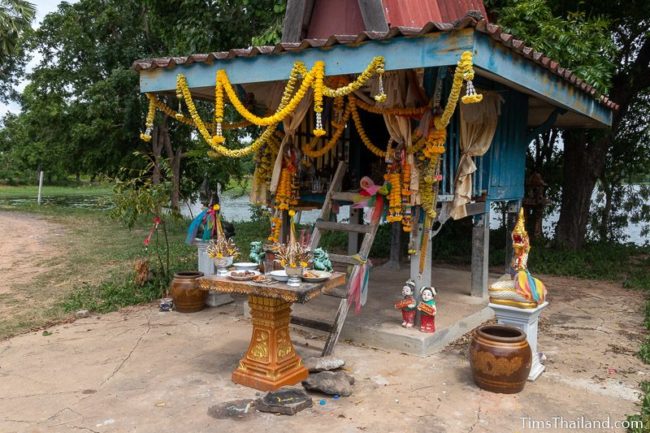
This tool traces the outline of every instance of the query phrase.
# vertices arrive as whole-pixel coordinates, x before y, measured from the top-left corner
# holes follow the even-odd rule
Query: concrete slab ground
[[[395,351],[387,351],[344,343],[338,345],[335,354],[345,360],[347,372],[356,378],[352,397],[336,399],[314,394],[315,406],[292,417],[258,413],[242,421],[214,419],[207,414],[210,407],[230,400],[257,397],[257,391],[231,383],[230,375],[249,342],[250,324],[243,316],[241,302],[193,314],[159,313],[155,305],[142,306],[49,328],[47,333],[33,332],[0,342],[0,433],[119,432],[148,433],[259,432],[450,432],[497,433],[518,432],[601,431],[624,432],[624,428],[562,429],[569,422],[618,422],[637,410],[638,382],[650,379],[646,366],[634,355],[644,337],[642,293],[625,290],[613,283],[542,277],[549,287],[551,304],[542,316],[539,345],[547,357],[547,370],[535,383],[528,383],[520,395],[499,395],[480,390],[473,384],[466,355],[468,338],[462,338],[442,351],[424,358]],[[312,346],[297,345],[298,352],[313,355]]]
[[[435,267],[432,272],[432,283],[438,292],[436,299],[438,312],[436,316],[436,332],[432,334],[420,332],[417,328],[406,329],[401,326],[401,312],[393,307],[395,301],[400,300],[402,287],[409,276],[408,266],[403,266],[400,271],[387,270],[377,267],[372,269],[369,284],[368,301],[359,314],[355,314],[353,310],[349,312],[341,335],[341,339],[382,349],[399,351],[420,356],[425,356],[443,348],[448,344],[485,321],[494,317],[493,311],[487,307],[487,300],[469,295],[471,276],[470,272],[462,269]],[[302,305],[294,305],[294,312],[297,316],[333,322],[340,300],[334,297],[322,296]],[[499,277],[495,273],[494,280]]]

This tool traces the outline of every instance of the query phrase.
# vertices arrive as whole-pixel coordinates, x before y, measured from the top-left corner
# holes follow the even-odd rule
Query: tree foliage
[[[17,97],[16,88],[26,62],[24,40],[31,30],[31,23],[35,16],[36,9],[32,3],[24,0],[0,0],[0,102]]]
[[[492,0],[486,3],[494,19],[509,31],[570,69],[620,105],[620,110],[613,112],[613,122],[611,131],[570,130],[550,134],[545,138],[562,136],[563,140],[544,142],[543,137],[530,149],[550,148],[551,152],[532,152],[529,156],[530,168],[541,170],[547,180],[553,182],[556,178],[561,188],[560,220],[557,226],[556,239],[566,246],[579,249],[589,231],[599,240],[620,240],[625,226],[630,222],[647,221],[648,213],[642,198],[647,192],[643,186],[631,188],[626,183],[645,174],[650,163],[647,137],[648,119],[647,115],[650,86],[650,3],[644,0],[618,1],[594,0],[587,2],[575,0]],[[596,186],[600,195],[593,204],[591,199]],[[558,167],[562,175],[557,179]]]
[[[130,68],[135,59],[215,51],[249,45],[253,36],[265,32],[283,13],[277,8],[278,0],[82,0],[73,4],[62,2],[56,12],[48,14],[30,39],[30,49],[39,54],[40,60],[29,76],[29,83],[20,97],[22,108],[20,115],[6,117],[4,130],[0,134],[0,144],[6,151],[3,155],[4,160],[12,160],[21,171],[29,173],[40,165],[52,175],[61,177],[72,174],[117,176],[124,165],[142,168],[142,159],[132,157],[134,149],[153,154],[152,146],[142,143],[139,138],[146,112],[146,100],[139,92],[138,74]],[[178,174],[175,185],[187,192],[193,191],[206,174],[216,181],[226,185],[230,175],[243,175],[239,162],[209,159],[206,154],[208,147],[186,127],[171,121],[167,123],[159,113],[157,123],[163,125],[170,139],[168,148],[160,145],[154,160],[166,159],[170,166],[176,157]],[[0,178],[17,173],[0,172]],[[167,101],[172,104],[176,102],[172,97]]]
[[[36,10],[33,4],[24,0],[0,0],[0,63],[7,57],[12,56],[18,53],[19,45],[18,45],[21,35],[25,32],[30,30],[31,23],[35,16]]]

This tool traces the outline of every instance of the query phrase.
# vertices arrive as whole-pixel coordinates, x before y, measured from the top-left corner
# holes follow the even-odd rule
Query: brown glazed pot
[[[170,285],[170,295],[174,302],[174,309],[179,312],[186,313],[190,313],[199,311],[205,308],[205,304],[208,292],[199,288],[196,279],[204,275],[202,272],[194,271],[182,272],[175,273]]]
[[[475,332],[470,346],[469,357],[474,380],[477,386],[492,392],[510,394],[518,393],[523,389],[531,369],[532,354],[524,332],[515,327],[498,325],[488,325],[480,328]]]

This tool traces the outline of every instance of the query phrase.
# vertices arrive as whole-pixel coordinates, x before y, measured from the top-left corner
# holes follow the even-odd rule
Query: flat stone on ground
[[[214,406],[212,406],[208,409],[208,415],[217,419],[228,419],[241,420],[251,417],[249,416],[255,412],[255,401],[251,399],[242,399],[225,402]]]
[[[315,372],[337,370],[345,365],[345,360],[329,356],[324,357],[310,357],[303,360],[303,365],[311,372]]]
[[[352,393],[352,386],[354,383],[354,378],[351,376],[343,372],[336,372],[324,371],[319,373],[311,374],[306,380],[302,382],[303,387],[310,391],[319,391],[323,393],[331,395],[350,396]]]
[[[268,412],[289,415],[293,415],[305,409],[313,406],[312,398],[303,390],[296,388],[288,388],[270,392],[263,397],[257,400],[255,404],[257,410],[264,412]]]

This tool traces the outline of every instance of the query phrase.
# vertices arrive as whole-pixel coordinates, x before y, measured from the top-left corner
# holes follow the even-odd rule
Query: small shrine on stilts
[[[329,253],[327,259],[346,274],[346,283],[336,302],[330,306],[334,322],[326,325],[312,316],[293,319],[298,325],[328,330],[329,335],[323,353],[331,353],[341,333],[369,344],[423,355],[437,349],[492,315],[488,304],[488,257],[490,214],[493,203],[504,203],[512,216],[517,215],[524,195],[526,149],[532,137],[552,127],[609,127],[616,105],[556,62],[488,22],[482,1],[314,0],[288,0],[281,44],[175,57],[137,60],[134,65],[150,104],[142,139],[149,139],[157,113],[196,128],[198,138],[208,143],[213,158],[238,158],[254,155],[255,163],[250,201],[271,209],[271,231],[262,243],[279,255],[289,275],[296,268],[309,267],[306,252],[317,250],[324,231],[343,231],[349,234],[348,254]],[[450,296],[432,268],[431,247],[437,232],[449,219],[472,218],[471,276],[452,300],[459,306],[453,321],[435,322],[435,318],[448,313],[441,306]],[[373,290],[383,282],[370,279],[369,253],[379,225],[385,222],[397,226],[408,239],[409,275],[392,280],[390,291]],[[303,209],[321,209],[309,241],[292,250],[297,238],[291,227]],[[357,321],[344,327],[349,308],[357,309],[375,296],[373,316],[365,325]],[[256,126],[259,132],[248,144],[228,139],[228,129]],[[348,221],[335,218],[340,207],[350,206]],[[396,302],[404,285],[403,300]],[[505,262],[510,267],[511,249]]]

